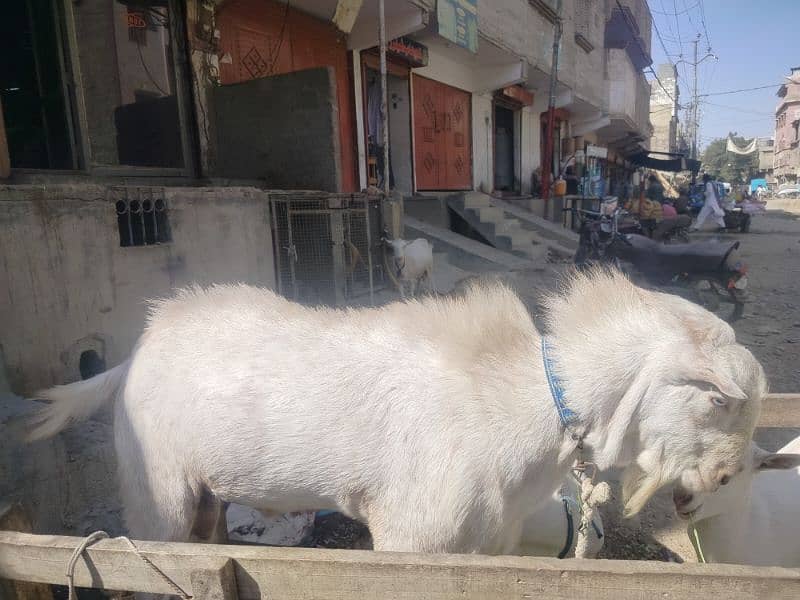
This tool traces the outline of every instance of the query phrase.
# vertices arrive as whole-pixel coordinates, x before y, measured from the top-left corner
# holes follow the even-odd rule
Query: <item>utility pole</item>
[[[691,159],[697,159],[697,131],[698,127],[697,116],[698,103],[697,80],[698,52],[698,44],[700,37],[699,32],[693,43],[693,55],[694,59],[693,66],[694,67],[693,80],[692,109],[692,131],[693,133],[692,140]]]
[[[550,198],[552,189],[551,180],[553,165],[556,93],[560,43],[562,34],[562,22],[561,18],[562,6],[562,0],[556,0],[556,17],[554,25],[554,35],[550,78],[548,110],[546,131],[545,150],[542,173],[542,187],[541,194],[543,198]]]
[[[693,83],[691,108],[688,119],[691,130],[692,139],[691,146],[691,158],[696,160],[697,156],[698,111],[699,103],[697,74],[698,67],[705,59],[712,58],[718,60],[717,56],[711,52],[710,46],[707,52],[703,57],[698,59],[698,43],[701,37],[699,32],[693,42],[693,61],[680,60],[674,63],[675,67],[682,62],[693,66]]]

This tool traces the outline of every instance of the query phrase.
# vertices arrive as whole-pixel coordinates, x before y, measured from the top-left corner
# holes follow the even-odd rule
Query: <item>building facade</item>
[[[6,258],[0,287],[11,291],[0,305],[0,347],[13,389],[19,393],[80,377],[87,360],[111,365],[128,354],[143,325],[145,299],[193,282],[242,281],[274,287],[285,247],[273,251],[270,190],[314,190],[350,194],[379,183],[382,171],[377,0],[166,0],[138,3],[121,0],[58,0],[46,3],[14,2],[5,15],[8,34],[0,39],[4,55],[16,57],[0,66],[0,178],[7,179],[0,191],[0,245]],[[560,16],[554,0],[395,0],[385,3],[388,49],[388,108],[390,185],[408,199],[472,190],[499,195],[530,195],[542,168],[555,24],[562,23],[556,82],[553,176],[570,169],[599,183],[594,193],[613,193],[635,166],[629,159],[647,150],[650,90],[643,72],[650,64],[651,17],[645,0],[563,0]],[[312,231],[333,253],[345,254],[328,224]]]
[[[800,67],[793,67],[789,76],[786,77],[786,81],[779,89],[777,94],[780,99],[775,112],[774,159],[774,176],[778,185],[796,184],[800,178]]]
[[[679,121],[678,117],[679,99],[679,88],[677,80],[677,68],[671,64],[662,64],[657,68],[658,79],[653,79],[650,83],[651,90],[650,101],[650,118],[653,128],[653,133],[650,139],[650,150],[665,153],[678,153],[678,139]]]

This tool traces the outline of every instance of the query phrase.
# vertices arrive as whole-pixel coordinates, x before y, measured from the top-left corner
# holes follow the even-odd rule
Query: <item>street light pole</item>
[[[698,65],[708,58],[713,58],[718,61],[717,56],[711,52],[709,46],[707,54],[698,60],[698,43],[701,36],[698,34],[693,42],[693,62],[684,60],[680,60],[674,63],[676,68],[678,64],[683,63],[690,64],[693,68],[693,84],[691,110],[689,119],[692,133],[691,158],[696,160],[697,156],[698,110],[699,100],[698,92],[697,71]]]

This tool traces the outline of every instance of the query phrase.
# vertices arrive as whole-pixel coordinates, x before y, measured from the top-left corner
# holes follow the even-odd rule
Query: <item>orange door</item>
[[[413,83],[414,121],[414,147],[416,182],[418,190],[455,190],[472,189],[471,158],[471,112],[469,93],[436,81],[415,75]]]

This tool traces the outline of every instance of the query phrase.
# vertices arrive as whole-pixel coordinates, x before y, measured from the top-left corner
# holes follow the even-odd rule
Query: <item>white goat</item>
[[[433,278],[433,245],[424,238],[418,238],[410,241],[401,239],[387,240],[386,243],[392,248],[393,258],[393,275],[397,280],[398,287],[402,298],[405,298],[405,287],[409,285],[411,297],[415,297],[417,286],[423,279],[427,280],[428,287],[430,292],[435,293],[435,286]]]
[[[800,567],[800,477],[800,436],[773,454],[752,444],[752,460],[746,463],[742,472],[731,479],[727,485],[712,494],[691,494],[677,487],[674,493],[675,505],[679,515],[686,517],[693,515],[706,561],[715,562],[769,566]]]
[[[371,309],[340,310],[302,307],[264,289],[236,285],[189,289],[152,305],[147,327],[128,362],[92,379],[51,389],[40,396],[51,400],[31,438],[45,437],[114,400],[115,441],[125,516],[131,537],[153,540],[186,540],[191,534],[198,504],[207,496],[268,511],[337,510],[369,525],[377,551],[510,553],[518,546],[523,522],[566,477],[579,452],[574,433],[562,427],[548,383],[539,334],[521,300],[505,286],[474,287],[462,297],[428,298]],[[711,491],[740,468],[755,425],[766,386],[761,367],[722,320],[686,301],[638,288],[618,272],[575,274],[560,294],[549,299],[550,352],[570,408],[579,418],[572,428],[583,435],[584,457],[601,469],[627,466],[624,488],[627,512],[636,513],[659,487],[679,481],[692,492]]]

